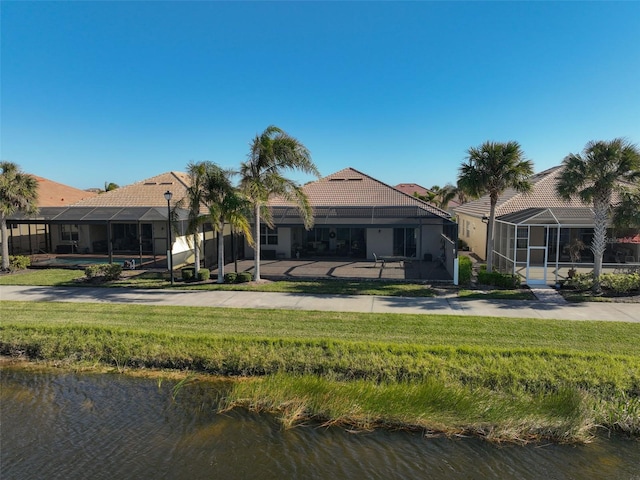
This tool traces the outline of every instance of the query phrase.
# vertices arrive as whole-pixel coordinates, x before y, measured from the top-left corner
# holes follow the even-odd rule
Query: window
[[[278,235],[277,228],[273,229],[261,224],[260,243],[262,245],[278,245]]]
[[[78,231],[78,225],[62,224],[64,225],[60,225],[61,237],[61,241],[72,241],[77,242],[79,238]]]
[[[465,228],[466,237],[470,237],[471,235],[471,222],[468,220],[466,220],[466,230]]]

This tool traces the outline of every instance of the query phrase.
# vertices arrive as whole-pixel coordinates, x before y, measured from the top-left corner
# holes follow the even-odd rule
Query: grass
[[[598,424],[640,436],[640,324],[601,322],[573,322],[533,319],[222,309],[188,307],[20,302],[1,302],[3,320],[0,330],[0,352],[71,365],[78,364],[112,365],[120,370],[135,368],[168,368],[251,379],[235,383],[224,404],[279,412],[285,424],[294,424],[311,419],[363,428],[378,426],[416,428],[453,433],[475,433],[497,440],[522,441],[545,438],[561,441],[586,441]]]
[[[213,290],[274,292],[316,294],[367,295],[430,297],[435,295],[435,291],[425,284],[376,280],[366,280],[360,281],[336,279],[314,280],[296,280],[267,282],[256,284],[252,283],[234,284],[215,284],[215,280],[204,283],[191,283],[177,282],[174,287],[170,287],[166,273],[142,272],[136,275],[126,276],[118,280],[102,284],[100,286],[113,287],[148,288],[152,289],[169,288],[184,290]],[[0,285],[45,286],[97,286],[95,284],[79,282],[84,276],[84,272],[80,270],[56,269],[34,269],[14,274],[0,276]]]
[[[500,300],[535,300],[535,296],[530,290],[494,290],[484,291],[461,289],[458,294],[459,298],[468,300],[475,299]]]

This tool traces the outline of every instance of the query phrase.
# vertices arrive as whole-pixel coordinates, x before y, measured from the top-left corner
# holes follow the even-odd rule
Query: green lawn
[[[217,284],[213,282],[199,283],[191,283],[177,282],[171,288],[166,274],[151,272],[142,272],[137,275],[123,277],[119,280],[106,283],[100,286],[110,287],[152,288],[153,289],[166,288],[196,290],[232,290],[293,293],[359,295],[409,296],[416,297],[430,297],[435,295],[434,290],[427,285],[419,283],[397,282],[377,280],[366,280],[360,281],[336,279],[316,280],[300,280],[265,282],[258,284],[251,283],[237,284]],[[0,275],[0,285],[49,286],[96,286],[95,284],[79,282],[84,276],[84,272],[80,270],[56,269],[35,269],[8,275]]]
[[[598,425],[640,436],[640,325],[631,323],[557,321],[553,320],[413,315],[223,309],[188,307],[20,302],[1,302],[0,353],[22,355],[67,365],[112,365],[120,369],[159,367],[253,379],[236,383],[224,400],[229,408],[237,405],[280,412],[286,424],[310,418],[368,428],[379,425],[483,434],[491,438],[519,441],[544,438],[559,441],[585,441]]]

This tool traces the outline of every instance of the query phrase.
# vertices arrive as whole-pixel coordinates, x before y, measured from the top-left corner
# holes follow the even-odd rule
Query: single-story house
[[[38,237],[27,235],[23,242],[30,242],[35,248],[29,249],[29,253],[90,254],[129,255],[133,257],[153,257],[155,262],[166,265],[169,235],[168,223],[169,211],[175,211],[174,228],[178,232],[172,232],[171,238],[174,266],[193,262],[192,247],[185,235],[187,215],[186,204],[184,209],[175,209],[176,203],[185,196],[190,180],[187,174],[179,172],[168,172],[136,183],[99,194],[85,192],[86,196],[69,205],[41,205],[37,215],[29,218],[18,214],[9,220],[14,225],[18,225],[30,232],[43,232]],[[211,226],[205,224],[200,235],[205,240],[203,257],[205,265],[215,265],[217,248]],[[232,255],[231,239],[224,238],[229,244],[227,255]],[[169,205],[165,197],[166,191],[173,193]]]
[[[530,177],[533,188],[530,193],[524,194],[511,189],[506,190],[498,200],[494,233],[493,265],[496,270],[520,275],[527,284],[554,284],[567,276],[569,270],[573,268],[588,270],[593,269],[593,255],[590,249],[594,228],[594,217],[592,207],[583,203],[578,197],[566,202],[557,196],[556,189],[563,166],[556,166]],[[454,209],[459,225],[459,236],[479,258],[486,259],[487,235],[487,223],[490,206],[489,197],[486,195],[478,199],[464,204]],[[608,237],[609,242],[603,260],[603,269],[613,270],[640,263],[640,243],[636,244],[631,241],[638,232],[627,229],[621,231],[609,226]],[[579,259],[571,257],[571,248],[581,242],[586,248],[578,249]],[[612,201],[614,205],[620,200],[616,196]]]
[[[311,257],[369,259],[388,257],[433,261],[442,260],[453,279],[454,260],[457,256],[457,224],[451,220],[450,214],[409,194],[403,192],[353,168],[345,169],[302,186],[313,209],[314,226],[309,230],[305,230],[301,216],[293,203],[280,197],[272,197],[268,203],[274,222],[273,230],[262,223],[260,239],[261,258],[298,258]],[[251,247],[245,244],[245,250],[250,258],[253,254]]]
[[[57,236],[52,234],[49,223],[22,223],[23,218],[19,216],[20,220],[8,219],[8,247],[11,255],[25,255],[50,252]],[[38,185],[38,199],[37,204],[39,209],[63,209],[81,200],[96,197],[97,193],[79,189],[50,180],[40,176],[32,175],[36,180]]]
[[[386,259],[441,261],[453,279],[457,248],[457,224],[451,220],[450,214],[354,169],[348,168],[303,186],[313,209],[314,227],[306,231],[296,206],[282,198],[272,197],[269,204],[275,224],[273,230],[263,224],[260,240],[261,259],[320,257],[325,258]],[[70,205],[42,206],[37,216],[30,217],[17,215],[9,221],[29,229],[40,229],[46,232],[46,241],[38,245],[38,251],[54,253],[100,254],[138,257],[153,257],[154,262],[166,262],[168,243],[168,212],[173,211],[172,254],[175,266],[193,262],[192,248],[186,234],[187,208],[176,209],[176,203],[186,195],[190,180],[186,173],[168,172],[139,182],[97,195],[90,195]],[[234,243],[229,231],[225,229],[225,261],[229,262],[236,258],[252,258],[253,250],[244,239]],[[204,266],[210,267],[217,263],[217,247],[211,225],[205,225],[202,230]],[[165,196],[167,191],[173,194],[168,206]]]

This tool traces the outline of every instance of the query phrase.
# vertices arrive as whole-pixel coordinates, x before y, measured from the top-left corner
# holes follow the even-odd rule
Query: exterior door
[[[528,251],[527,266],[526,281],[527,285],[546,285],[547,263],[547,248],[544,246],[529,246]]]

